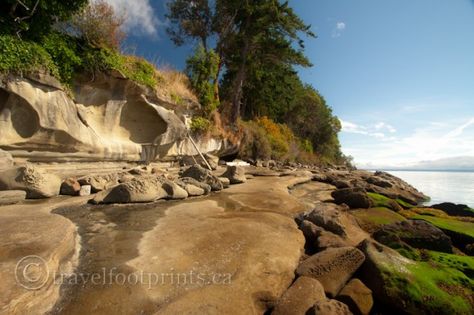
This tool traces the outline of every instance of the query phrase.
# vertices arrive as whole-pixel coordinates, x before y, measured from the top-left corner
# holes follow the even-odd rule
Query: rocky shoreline
[[[17,189],[16,193],[8,190],[0,192],[0,215],[8,219],[10,232],[2,238],[2,248],[9,248],[1,271],[2,278],[9,279],[0,291],[7,292],[16,285],[11,270],[18,259],[26,255],[47,256],[49,270],[63,270],[65,266],[91,274],[103,267],[119,269],[129,274],[138,270],[152,272],[219,271],[232,277],[230,285],[163,285],[147,290],[146,286],[126,286],[96,287],[89,285],[58,285],[52,281],[46,286],[32,292],[18,287],[0,303],[1,313],[44,313],[48,307],[53,314],[107,313],[111,312],[157,314],[224,313],[233,314],[470,314],[474,309],[474,271],[473,250],[474,212],[463,205],[443,204],[430,207],[419,206],[427,197],[405,182],[387,173],[328,169],[268,162],[255,166],[220,166],[215,163],[213,172],[197,165],[172,168],[141,166],[76,177],[61,178],[32,164],[0,172],[1,189]],[[12,224],[27,219],[21,209],[29,209],[29,222],[49,222],[69,240],[67,250],[57,253],[57,240],[45,237],[50,231],[38,228],[39,238],[19,233],[25,226]],[[60,192],[71,197],[50,198],[45,201],[20,201],[26,197],[33,198],[58,196]],[[73,252],[80,252],[80,259],[74,258]],[[17,302],[30,299],[26,305]],[[53,223],[54,219],[69,223]]]

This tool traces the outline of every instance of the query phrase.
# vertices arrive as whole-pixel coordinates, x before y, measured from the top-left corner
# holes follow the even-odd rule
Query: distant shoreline
[[[464,170],[454,169],[434,169],[436,170],[430,169],[385,169],[381,168],[383,169],[365,169],[363,170],[371,171],[375,171],[394,172],[443,172],[462,173],[474,173],[474,169]]]

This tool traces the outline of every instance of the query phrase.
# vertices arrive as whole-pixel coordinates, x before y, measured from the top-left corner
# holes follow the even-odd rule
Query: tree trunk
[[[230,124],[236,125],[237,121],[240,116],[240,111],[242,95],[243,86],[245,79],[247,58],[249,50],[249,40],[245,38],[241,56],[241,64],[237,73],[234,83],[232,98],[232,102],[231,119]]]
[[[219,79],[220,73],[222,69],[223,63],[223,59],[221,53],[219,56],[219,61],[217,71],[214,80],[213,84],[214,86],[214,100],[218,102],[218,103],[220,102],[219,91]]]

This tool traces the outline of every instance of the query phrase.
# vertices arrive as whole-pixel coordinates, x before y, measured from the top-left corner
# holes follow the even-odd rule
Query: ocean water
[[[426,204],[429,205],[437,204],[443,202],[450,202],[467,205],[474,209],[474,172],[450,172],[434,171],[387,171],[390,173],[404,180],[432,199]]]

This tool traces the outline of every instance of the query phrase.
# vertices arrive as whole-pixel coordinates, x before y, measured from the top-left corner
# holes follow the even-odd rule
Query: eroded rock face
[[[111,174],[86,176],[78,179],[79,185],[90,185],[92,189],[92,193],[95,193],[107,190],[118,185],[119,183],[119,179],[122,177],[117,174],[113,173]]]
[[[353,247],[343,247],[341,248],[330,248],[314,255],[302,262],[295,272],[299,275],[312,277],[320,281],[324,288],[329,297],[335,297],[344,286],[346,283],[363,263],[365,259],[364,254],[359,250]]]
[[[387,225],[384,226],[373,234],[374,239],[381,243],[391,247],[403,247],[404,243],[416,248],[431,250],[448,253],[452,253],[452,248],[451,239],[439,229],[427,222],[420,220],[408,220]]]
[[[312,307],[317,302],[325,300],[326,298],[323,287],[319,281],[311,277],[301,276],[292,285],[283,295],[278,302],[272,314],[273,315],[305,315]]]
[[[170,156],[195,155],[196,151],[188,139],[186,127],[175,112],[166,108],[171,106],[167,102],[162,100],[154,93],[128,79],[112,75],[99,74],[93,79],[79,76],[73,85],[74,100],[66,93],[55,79],[46,75],[30,75],[26,77],[9,76],[0,78],[0,129],[2,133],[0,140],[0,146],[15,149],[15,156],[41,161],[98,160],[135,161]],[[195,139],[201,152],[223,152],[237,149],[222,139]],[[150,144],[153,144],[153,154],[146,156]]]
[[[54,197],[59,195],[61,183],[60,178],[55,175],[44,172],[37,168],[29,165],[7,170],[0,173],[0,190],[21,190],[26,191],[28,199],[37,199]]]

